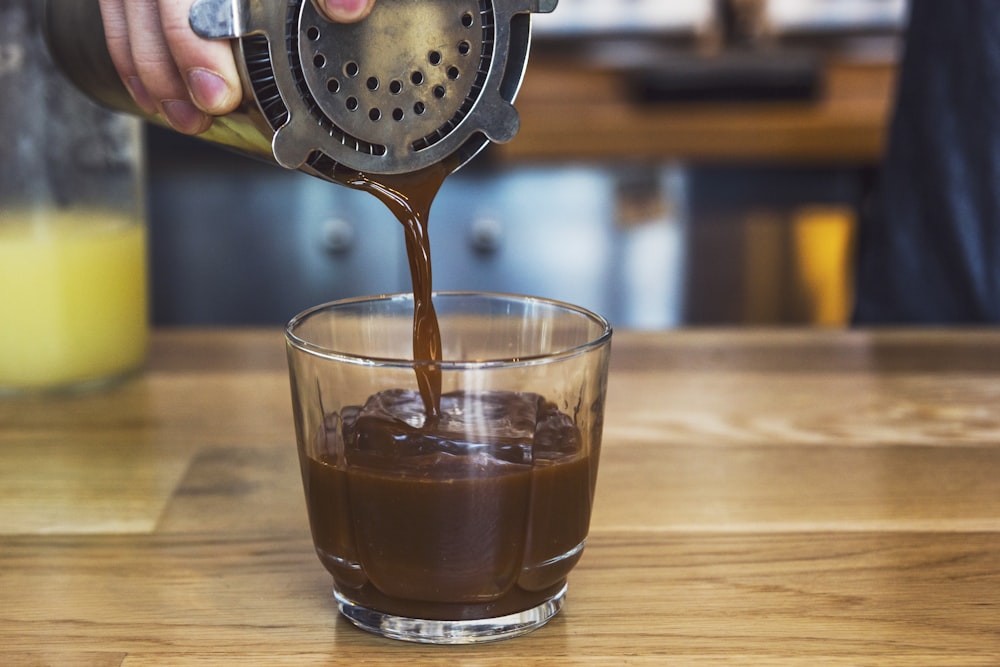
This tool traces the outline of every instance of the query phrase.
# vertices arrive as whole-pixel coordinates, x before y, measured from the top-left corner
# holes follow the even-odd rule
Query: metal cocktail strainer
[[[443,161],[456,170],[492,142],[509,142],[519,130],[519,118],[513,103],[525,72],[530,42],[530,12],[551,12],[559,0],[378,0],[370,16],[357,24],[329,23],[308,0],[196,0],[190,14],[192,28],[205,39],[231,39],[244,86],[244,102],[236,112],[217,120],[204,138],[331,180],[338,167],[374,174],[406,174]],[[55,61],[78,87],[105,105],[142,115],[117,78],[106,51],[97,0],[46,0],[46,22],[49,44]]]

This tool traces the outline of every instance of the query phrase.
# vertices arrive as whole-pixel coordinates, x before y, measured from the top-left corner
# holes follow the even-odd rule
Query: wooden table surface
[[[278,330],[157,331],[147,372],[105,393],[61,398],[0,400],[0,665],[311,665],[318,664],[719,665],[1000,665],[1000,332],[693,331],[616,334],[598,490],[588,549],[571,578],[567,606],[548,626],[521,638],[469,648],[422,646],[381,639],[355,629],[337,616],[328,577],[312,551],[295,453],[282,338]]]

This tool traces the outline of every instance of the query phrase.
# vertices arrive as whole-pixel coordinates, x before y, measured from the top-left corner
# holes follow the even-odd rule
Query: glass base
[[[334,594],[341,614],[359,628],[388,638],[406,641],[437,644],[468,644],[495,641],[525,634],[542,626],[558,613],[563,606],[567,589],[565,584],[553,597],[537,606],[521,612],[493,618],[449,621],[419,619],[397,616],[369,609],[355,603],[334,588]]]

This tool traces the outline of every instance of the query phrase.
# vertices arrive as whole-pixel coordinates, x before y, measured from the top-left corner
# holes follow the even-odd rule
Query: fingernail
[[[132,97],[142,110],[149,114],[154,114],[156,111],[156,106],[146,89],[138,77],[131,77],[126,80],[126,85]]]
[[[190,102],[182,100],[166,100],[161,103],[164,114],[171,127],[180,132],[187,134],[197,134],[206,130],[210,124],[210,118]]]
[[[232,92],[227,82],[219,75],[213,71],[201,68],[193,68],[187,72],[187,79],[195,104],[201,109],[209,113],[219,113],[225,111]]]
[[[325,5],[329,15],[333,20],[348,22],[357,20],[367,13],[368,5],[368,0],[325,0]]]

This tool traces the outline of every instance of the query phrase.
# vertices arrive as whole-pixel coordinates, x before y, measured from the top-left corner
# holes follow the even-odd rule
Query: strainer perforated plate
[[[530,12],[553,11],[558,0],[378,0],[370,17],[356,24],[330,23],[318,13],[310,0],[267,2],[260,0],[197,0],[191,11],[191,24],[200,35],[212,38],[238,38],[243,74],[273,132],[272,150],[277,163],[292,169],[311,165],[322,171],[338,166],[373,173],[405,173],[450,159],[457,169],[492,141],[506,142],[516,134],[520,123],[513,102],[524,73],[530,39]]]

